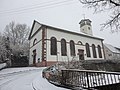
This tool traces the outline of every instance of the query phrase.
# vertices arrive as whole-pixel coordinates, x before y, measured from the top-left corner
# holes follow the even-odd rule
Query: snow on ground
[[[1,63],[0,65],[0,69],[1,69],[5,67],[6,67],[6,63]]]
[[[32,83],[32,84],[35,89],[36,90],[69,90],[67,89],[58,87],[53,85],[46,80],[47,79],[42,78],[42,76],[35,78],[33,82]]]
[[[17,67],[19,68],[7,68],[0,71],[0,75],[5,74],[13,73],[25,71],[31,71],[29,70],[40,69],[36,67],[19,67],[21,68]]]
[[[28,67],[24,67],[20,68],[10,68],[4,69],[0,71],[0,90],[68,90],[68,89],[57,87],[49,83],[46,79],[42,78],[42,71],[44,68]]]

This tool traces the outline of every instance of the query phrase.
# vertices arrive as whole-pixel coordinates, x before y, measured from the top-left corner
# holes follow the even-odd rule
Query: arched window
[[[90,48],[88,43],[86,43],[85,48],[86,46],[86,51],[87,57],[91,57]]]
[[[73,40],[70,40],[70,50],[71,56],[75,56],[75,44]]]
[[[33,46],[34,45],[37,43],[37,39],[35,38],[33,42]]]
[[[65,39],[61,39],[61,55],[63,56],[67,56],[67,51],[66,44],[66,40]]]
[[[51,37],[50,42],[51,40],[51,55],[57,55],[57,39],[55,37]]]
[[[95,58],[97,58],[96,49],[95,45],[93,44],[92,44],[93,56]]]
[[[98,45],[98,52],[99,58],[102,58],[102,54],[100,45]]]

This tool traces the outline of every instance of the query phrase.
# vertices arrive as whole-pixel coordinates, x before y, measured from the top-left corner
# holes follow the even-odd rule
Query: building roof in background
[[[104,44],[109,50],[115,53],[120,53],[120,50],[119,50],[115,47],[109,44]]]
[[[114,48],[118,49],[120,52],[120,48],[116,47]]]

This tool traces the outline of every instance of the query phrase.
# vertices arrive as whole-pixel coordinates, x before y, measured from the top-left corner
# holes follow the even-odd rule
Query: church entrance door
[[[36,50],[37,49],[33,50],[33,64],[35,64],[36,60]]]
[[[78,49],[78,52],[79,60],[84,60],[84,50],[80,49]]]

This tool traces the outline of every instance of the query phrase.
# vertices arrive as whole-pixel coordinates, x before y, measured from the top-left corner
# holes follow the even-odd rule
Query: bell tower
[[[80,26],[80,30],[81,32],[91,36],[93,36],[92,30],[91,21],[88,19],[83,19],[79,22]]]

